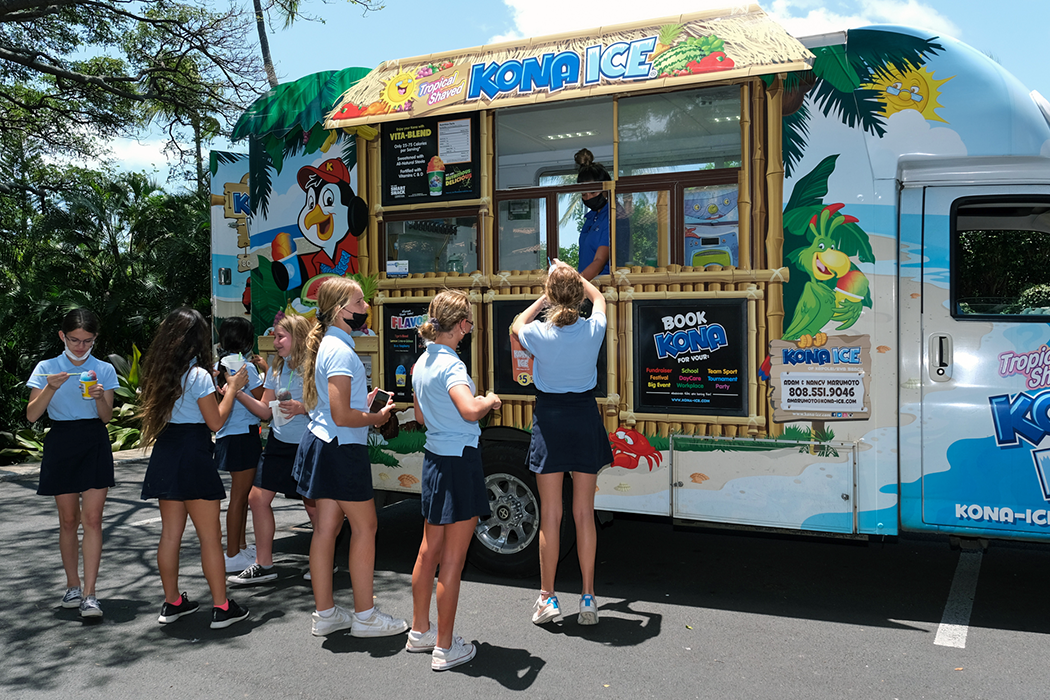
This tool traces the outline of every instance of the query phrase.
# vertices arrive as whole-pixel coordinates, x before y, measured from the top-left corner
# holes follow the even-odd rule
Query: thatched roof
[[[329,129],[402,120],[414,116],[443,114],[596,95],[692,85],[735,78],[810,69],[814,55],[765,14],[756,4],[744,9],[704,12],[505,43],[384,62],[343,94],[329,114],[324,126]],[[579,80],[552,91],[544,86],[527,91],[507,90],[493,96],[484,92],[472,97],[472,66],[493,66],[509,61],[542,61],[544,56],[564,52],[576,53],[581,67]],[[599,46],[604,50],[617,42],[647,42],[651,47],[645,56],[653,65],[647,76],[632,79],[603,77],[595,84],[585,84],[587,49]],[[444,91],[446,99],[427,105],[427,97],[418,95],[419,85],[439,81],[430,94]],[[666,50],[656,37],[674,37]],[[490,88],[495,73],[488,71]]]

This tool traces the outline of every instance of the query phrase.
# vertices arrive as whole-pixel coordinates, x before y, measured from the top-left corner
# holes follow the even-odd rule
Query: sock
[[[334,613],[336,609],[334,605],[333,607],[323,611],[317,610],[318,615],[322,617],[322,618],[326,618],[331,617]]]
[[[362,622],[366,621],[373,613],[375,609],[374,606],[363,612],[355,612],[354,614],[357,619]]]
[[[176,607],[182,605],[183,601],[183,597],[180,593],[180,596],[172,603],[170,604]]]
[[[224,611],[228,611],[229,609],[229,599],[226,599],[224,603],[223,604],[218,606],[213,606]]]

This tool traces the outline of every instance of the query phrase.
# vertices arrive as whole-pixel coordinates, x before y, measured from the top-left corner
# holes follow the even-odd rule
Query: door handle
[[[932,381],[939,382],[945,382],[951,380],[953,373],[953,346],[952,337],[947,334],[934,334],[930,337],[928,350],[929,356],[929,374]]]

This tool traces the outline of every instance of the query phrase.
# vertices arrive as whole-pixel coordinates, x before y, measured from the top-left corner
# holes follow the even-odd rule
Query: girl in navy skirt
[[[255,478],[256,470],[262,451],[259,430],[259,418],[253,414],[242,400],[235,405],[223,426],[216,432],[215,449],[215,460],[218,470],[230,472],[231,481],[230,496],[227,506],[225,569],[226,573],[238,573],[250,566],[255,560],[255,552],[246,548],[246,529],[249,494]],[[251,322],[245,317],[232,317],[224,320],[219,329],[219,342],[223,352],[215,366],[220,375],[220,382],[226,371],[221,362],[224,356],[239,354],[247,358],[251,356],[254,343],[254,334]],[[264,392],[263,383],[254,366],[246,363],[249,381],[243,392],[237,392],[238,397],[261,399]]]
[[[88,309],[75,309],[64,317],[58,334],[64,346],[63,355],[37,363],[27,384],[31,391],[26,414],[30,422],[38,421],[46,411],[51,421],[51,427],[45,439],[37,494],[55,497],[60,522],[59,546],[67,585],[61,604],[64,608],[78,608],[81,618],[100,618],[104,614],[95,594],[103,541],[101,521],[108,488],[114,486],[114,466],[106,424],[112,416],[115,388],[119,385],[113,366],[90,355],[98,333],[98,318]],[[84,576],[82,583],[79,575],[80,544],[77,531],[82,523],[84,528],[83,541]]]
[[[158,499],[163,528],[156,558],[165,595],[158,622],[167,624],[196,611],[200,606],[179,590],[179,553],[187,516],[191,517],[200,544],[202,568],[213,600],[211,627],[215,629],[227,627],[248,617],[249,612],[227,597],[221,542],[220,502],[227,496],[212,457],[213,448],[210,431],[221,429],[234,406],[236,393],[246,386],[249,372],[244,368],[228,378],[228,390],[218,403],[215,398],[215,387],[212,376],[211,329],[201,314],[193,309],[181,308],[170,313],[161,324],[145,357],[140,401],[141,405],[143,445],[154,444],[142,487],[142,499]]]
[[[395,406],[391,400],[376,413],[368,412],[376,391],[368,392],[365,368],[355,352],[350,330],[364,321],[369,307],[357,282],[346,278],[329,278],[318,288],[317,323],[309,336],[303,368],[305,404],[311,419],[297,451],[293,473],[300,495],[316,500],[317,510],[310,550],[310,573],[316,609],[312,616],[312,635],[323,636],[349,627],[354,637],[388,636],[407,631],[408,623],[380,612],[373,602],[373,582],[377,521],[367,443],[368,427],[384,425]],[[350,525],[349,566],[355,613],[334,604],[332,576],[335,542],[345,517]]]
[[[467,662],[476,655],[476,646],[453,634],[462,571],[468,547],[479,517],[491,515],[479,449],[480,419],[501,405],[500,398],[491,392],[483,397],[474,395],[475,386],[457,352],[458,344],[474,329],[469,297],[462,291],[445,290],[437,295],[429,305],[429,319],[419,327],[419,334],[430,343],[413,367],[412,380],[416,421],[427,427],[421,485],[424,532],[412,578],[413,602],[413,623],[405,646],[409,652],[432,652],[432,669],[441,671]],[[437,588],[437,628],[430,623],[429,614],[435,574],[440,564]]]
[[[533,379],[538,392],[533,417],[533,429],[530,447],[530,469],[535,472],[541,504],[540,541],[541,590],[531,619],[536,625],[551,621],[562,614],[553,588],[559,556],[559,532],[562,515],[562,488],[564,472],[572,472],[573,512],[577,536],[577,550],[583,586],[578,622],[587,626],[598,623],[597,603],[594,598],[594,567],[596,548],[594,498],[598,471],[612,462],[611,446],[592,392],[597,382],[596,360],[606,331],[606,302],[598,289],[571,267],[555,259],[546,279],[545,293],[513,322],[511,331],[534,357]],[[579,309],[585,298],[593,304],[593,311],[588,319],[579,318]],[[546,321],[536,320],[543,308],[547,307]]]
[[[256,473],[256,481],[248,495],[257,550],[254,562],[237,575],[228,578],[228,582],[237,585],[251,585],[276,579],[277,575],[273,565],[273,542],[276,525],[271,505],[278,491],[290,497],[299,497],[292,471],[297,447],[307,428],[307,412],[303,402],[303,385],[301,369],[306,351],[307,341],[313,322],[303,316],[286,315],[275,324],[273,342],[277,357],[266,376],[262,401],[257,401],[247,392],[239,392],[238,399],[259,418],[270,421],[270,433]],[[311,500],[306,506],[312,523],[314,519],[314,505]],[[280,400],[277,408],[272,410],[270,404]]]

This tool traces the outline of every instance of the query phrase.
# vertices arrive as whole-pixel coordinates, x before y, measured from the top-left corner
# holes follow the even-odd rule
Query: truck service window
[[[621,98],[618,104],[619,161],[620,177],[739,167],[741,158],[740,88],[735,86],[722,87]]]
[[[441,218],[414,218],[406,220],[387,221],[384,226],[386,261],[407,261],[407,273],[444,272],[468,273],[478,269],[477,252],[477,216],[458,216]]]
[[[1011,321],[1030,321],[1044,323],[1050,314],[1050,201],[1034,201],[1030,199],[997,197],[993,198],[974,198],[956,203],[953,216],[952,284],[953,316],[960,320],[999,319],[1009,315]]]

